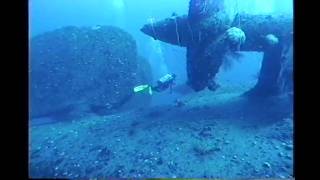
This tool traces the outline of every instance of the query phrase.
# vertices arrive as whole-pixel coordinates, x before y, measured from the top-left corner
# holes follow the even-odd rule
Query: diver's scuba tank
[[[168,82],[174,79],[174,76],[171,74],[166,74],[165,76],[161,77],[158,81],[158,82],[163,83]]]
[[[135,87],[133,88],[135,89],[133,89],[135,93],[145,93],[148,92],[151,96],[153,92],[152,91],[152,87],[149,85],[140,85]]]

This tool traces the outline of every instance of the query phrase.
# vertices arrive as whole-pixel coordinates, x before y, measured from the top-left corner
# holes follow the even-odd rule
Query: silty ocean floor
[[[206,91],[190,95],[181,100],[185,103],[180,107],[173,105],[168,105],[129,111],[111,115],[99,116],[91,113],[82,118],[69,121],[50,122],[39,124],[34,122],[47,120],[31,120],[29,131],[29,168],[30,176],[35,178],[44,177],[56,177],[79,178],[98,177],[147,178],[153,177],[162,178],[174,177],[189,178],[263,178],[268,177],[287,178],[292,176],[293,170],[293,122],[291,114],[279,110],[289,107],[285,100],[272,100],[251,102],[235,93],[213,93]]]

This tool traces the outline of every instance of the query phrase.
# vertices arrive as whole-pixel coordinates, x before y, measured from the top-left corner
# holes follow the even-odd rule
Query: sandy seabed
[[[64,178],[117,177],[126,178],[265,178],[291,178],[293,171],[293,123],[292,114],[287,112],[288,106],[285,101],[273,100],[262,102],[251,102],[232,93],[213,93],[204,92],[184,97],[182,106],[168,105],[130,111],[104,116],[89,114],[85,117],[68,121],[50,122],[36,125],[31,122],[29,130],[29,175],[34,178],[57,177]]]

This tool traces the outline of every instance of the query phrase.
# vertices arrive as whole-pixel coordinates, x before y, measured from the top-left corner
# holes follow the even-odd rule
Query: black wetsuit
[[[175,75],[171,75],[173,76],[173,78],[167,81],[163,82],[159,80],[157,81],[157,85],[152,87],[151,87],[153,91],[160,92],[161,92],[169,88],[170,88],[171,92],[172,91],[172,87],[174,83],[175,77]]]

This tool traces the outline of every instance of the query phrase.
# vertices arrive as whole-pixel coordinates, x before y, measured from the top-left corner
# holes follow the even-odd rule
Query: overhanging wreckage
[[[249,95],[275,95],[279,93],[279,75],[282,68],[283,70],[284,61],[292,61],[292,59],[287,59],[288,47],[292,46],[293,24],[293,20],[291,16],[255,15],[241,13],[236,15],[234,19],[230,20],[228,15],[224,12],[223,0],[191,0],[189,6],[189,14],[180,16],[172,16],[163,20],[147,24],[142,27],[141,31],[155,39],[175,45],[187,48],[187,67],[188,85],[196,91],[200,91],[207,87],[211,90],[215,90],[217,86],[214,79],[223,61],[224,56],[229,52],[242,51],[259,51],[264,52],[263,61],[257,84],[253,88],[245,94]]]

